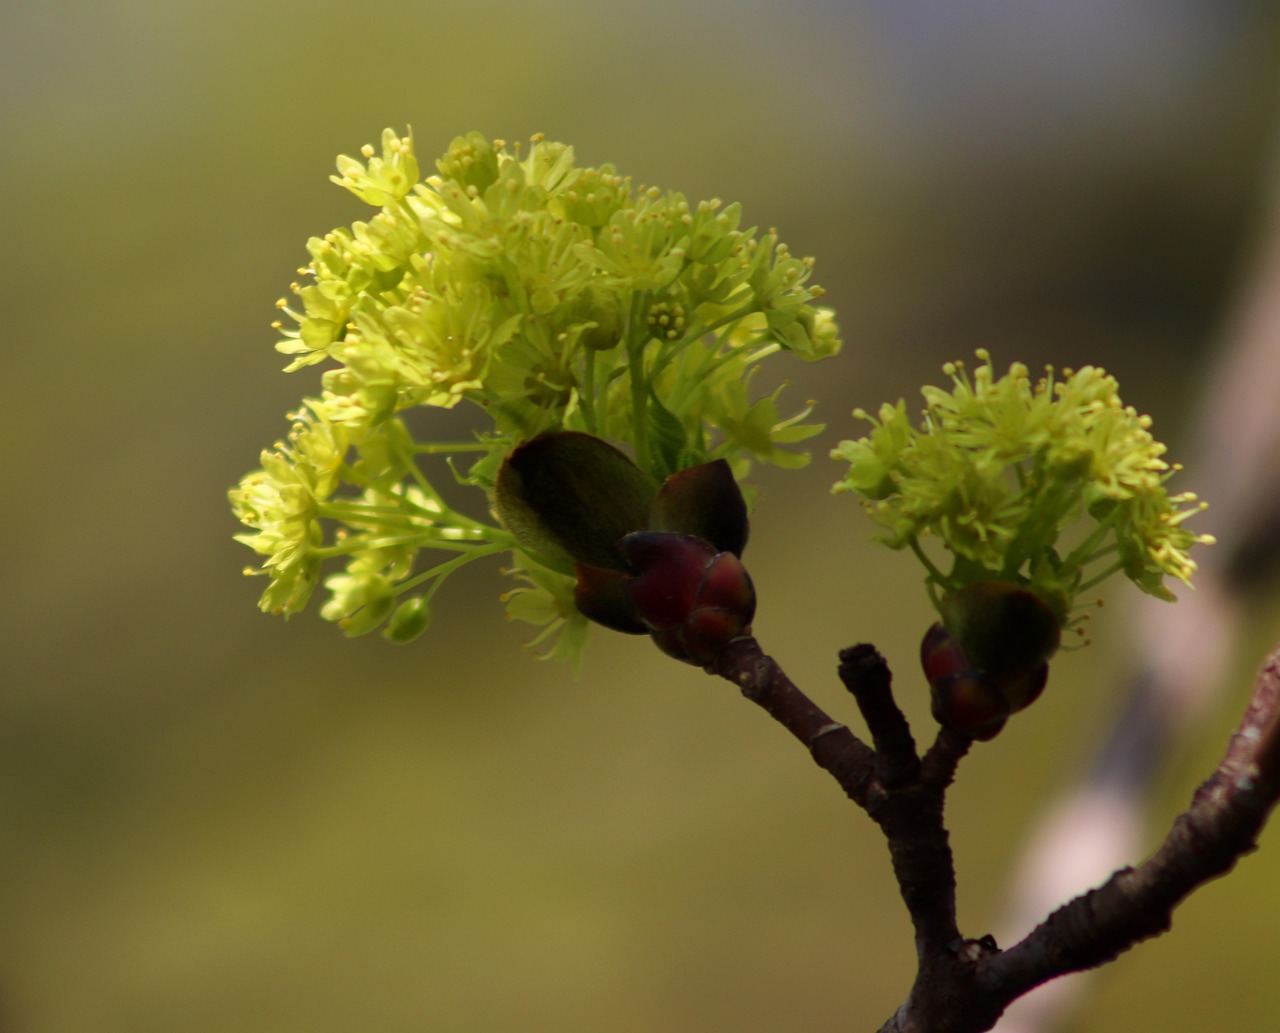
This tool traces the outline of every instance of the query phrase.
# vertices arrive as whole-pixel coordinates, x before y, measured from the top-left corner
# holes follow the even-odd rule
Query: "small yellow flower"
[[[235,539],[266,558],[260,571],[245,571],[270,575],[271,583],[260,600],[260,606],[265,611],[287,616],[303,608],[315,587],[319,576],[320,561],[313,551],[322,534],[317,517],[316,478],[295,466],[280,452],[262,452],[262,468],[246,475],[228,495],[237,519],[257,533],[236,535]]]
[[[1165,578],[1189,581],[1195,566],[1188,550],[1212,539],[1184,528],[1184,520],[1205,508],[1191,493],[1169,495],[1164,484],[1176,470],[1164,460],[1165,446],[1150,435],[1150,419],[1122,403],[1115,378],[1094,366],[1045,376],[1033,383],[1025,366],[1015,363],[998,379],[988,353],[978,351],[979,363],[971,375],[960,362],[944,366],[953,388],[925,387],[926,408],[920,428],[912,427],[904,403],[882,406],[877,417],[854,413],[873,425],[867,437],[841,443],[831,455],[850,464],[848,473],[832,490],[857,492],[880,531],[877,539],[894,548],[910,547],[925,564],[934,601],[953,595],[966,585],[991,579],[1026,585],[1051,604],[1062,623],[1069,623],[1075,598],[1111,574],[1121,571],[1146,593],[1172,599]],[[951,570],[943,570],[924,552],[923,541],[936,536],[952,556]],[[1081,522],[1086,525],[1068,548],[1061,544],[1064,534]]]
[[[372,145],[365,145],[361,153],[364,161],[342,155],[336,161],[340,176],[331,176],[332,181],[350,190],[363,201],[375,206],[386,205],[403,199],[418,181],[419,169],[413,152],[411,135],[402,138],[389,128],[383,131],[381,156],[377,155]]]

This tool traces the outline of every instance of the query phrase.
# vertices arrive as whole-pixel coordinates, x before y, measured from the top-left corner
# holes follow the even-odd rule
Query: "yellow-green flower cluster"
[[[294,357],[289,370],[332,359],[317,406],[333,421],[370,429],[400,410],[419,405],[449,408],[467,399],[490,411],[498,436],[514,441],[564,427],[630,443],[641,466],[663,475],[706,458],[775,458],[774,445],[798,441],[795,425],[759,434],[759,415],[739,387],[754,363],[784,348],[810,360],[835,354],[840,344],[830,311],[810,304],[822,291],[806,284],[813,263],[793,257],[775,235],[740,229],[740,206],[708,201],[692,206],[682,194],[636,189],[610,166],[579,168],[570,147],[535,138],[525,158],[475,133],[456,140],[437,164],[438,174],[418,183],[411,141],[386,131],[380,158],[366,146],[366,163],[343,157],[335,181],[380,209],[371,219],[309,241],[308,283],[293,285],[301,310],[280,304],[296,324],[276,347]]]
[[[331,596],[320,612],[352,635],[363,634],[387,621],[386,637],[405,642],[426,628],[429,599],[446,575],[472,559],[511,548],[514,541],[505,531],[471,519],[449,507],[420,471],[414,457],[433,448],[415,445],[401,419],[386,420],[376,433],[331,420],[317,403],[309,400],[296,415],[288,439],[261,453],[261,468],[246,475],[228,494],[235,516],[252,531],[235,537],[264,558],[260,569],[248,568],[245,573],[267,575],[271,579],[259,602],[262,610],[287,616],[302,609],[317,586],[325,560],[346,558],[347,570],[326,579]],[[417,560],[423,548],[453,555],[422,571]],[[423,595],[410,594],[422,585],[428,586]]]
[[[289,372],[325,362],[318,395],[305,399],[292,431],[230,495],[237,515],[253,532],[240,537],[264,558],[258,571],[271,577],[262,608],[289,615],[305,605],[328,558],[343,557],[348,567],[326,581],[331,595],[320,612],[357,634],[390,619],[391,637],[406,638],[426,624],[426,601],[442,578],[461,562],[514,546],[504,527],[464,517],[429,483],[418,462],[425,454],[444,454],[456,481],[489,491],[501,459],[523,440],[557,429],[584,431],[624,447],[656,479],[698,463],[725,457],[741,477],[755,460],[796,467],[808,459],[791,447],[822,430],[805,422],[809,409],[784,417],[775,386],[753,398],[747,388],[760,361],[785,350],[809,361],[835,354],[841,344],[831,311],[814,305],[822,289],[808,284],[812,261],[795,258],[774,234],[741,227],[740,206],[689,202],[682,194],[636,187],[611,166],[579,167],[570,147],[535,137],[526,151],[473,134],[456,139],[423,180],[410,137],[386,130],[379,151],[366,145],[360,158],[340,156],[334,181],[377,209],[369,218],[308,241],[310,259],[283,310],[278,350],[291,357]],[[480,407],[492,423],[472,440],[452,444],[416,441],[401,414],[420,405],[450,410],[464,402]],[[523,577],[508,609],[519,616],[562,609],[565,571],[531,570],[528,557],[517,557],[513,572]],[[454,553],[445,564],[422,565],[423,548]],[[451,467],[469,453],[469,469]],[[425,595],[405,597],[425,583]]]
[[[1122,403],[1115,378],[1095,366],[1057,374],[1051,369],[1034,384],[1026,367],[1017,363],[997,379],[989,354],[981,350],[972,377],[960,362],[943,367],[953,389],[926,387],[923,423],[913,427],[904,402],[883,406],[875,418],[860,410],[854,414],[874,425],[867,437],[841,443],[831,455],[850,464],[848,472],[833,490],[857,492],[880,531],[876,538],[894,548],[911,547],[925,564],[934,602],[970,583],[992,579],[1017,582],[1034,589],[1066,624],[1076,596],[1120,570],[1146,593],[1172,599],[1165,578],[1188,581],[1195,568],[1188,549],[1212,539],[1186,529],[1183,521],[1205,507],[1192,493],[1168,494],[1165,483],[1178,468],[1164,461],[1165,446],[1151,437],[1149,419]],[[936,535],[954,559],[946,573],[924,551],[920,540]],[[1082,521],[1084,525],[1064,542],[1064,535]]]

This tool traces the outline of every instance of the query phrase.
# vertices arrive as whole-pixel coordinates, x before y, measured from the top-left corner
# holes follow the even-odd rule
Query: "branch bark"
[[[1020,994],[1056,976],[1105,964],[1138,942],[1168,930],[1175,907],[1197,887],[1229,871],[1240,857],[1254,849],[1257,837],[1280,796],[1280,654],[1273,654],[1259,675],[1246,714],[1233,735],[1222,763],[1195,793],[1190,808],[1178,817],[1159,849],[1139,867],[1119,869],[1105,883],[1058,909],[1016,946],[986,964],[981,981]]]
[[[918,971],[906,1001],[881,1028],[879,1033],[980,1033],[992,1029],[1007,1006],[1026,991],[1058,976],[1107,963],[1138,942],[1168,930],[1174,908],[1198,886],[1230,870],[1243,854],[1250,852],[1280,794],[1280,651],[1272,655],[1260,674],[1247,711],[1218,767],[1197,791],[1188,810],[1178,817],[1161,847],[1143,864],[1118,870],[1104,884],[1060,907],[1017,945],[1002,952],[990,937],[962,938],[956,923],[954,866],[944,819],[945,793],[972,741],[943,728],[923,758],[918,755],[910,728],[893,699],[889,668],[872,646],[860,645],[841,652],[839,674],[855,699],[871,733],[874,749],[832,718],[798,689],[752,637],[731,642],[713,669],[789,730],[884,831],[897,881],[915,930]]]

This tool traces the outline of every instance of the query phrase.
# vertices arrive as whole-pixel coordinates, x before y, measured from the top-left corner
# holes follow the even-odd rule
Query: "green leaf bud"
[[[407,643],[415,639],[429,627],[431,615],[428,602],[423,596],[415,596],[400,603],[392,614],[383,633],[385,638],[389,641],[401,644]]]
[[[540,436],[513,451],[499,471],[493,500],[499,518],[528,552],[565,562],[571,560],[592,566],[625,569],[625,560],[617,543],[627,534],[644,529],[659,485],[620,451],[597,437],[577,432],[561,432]]]

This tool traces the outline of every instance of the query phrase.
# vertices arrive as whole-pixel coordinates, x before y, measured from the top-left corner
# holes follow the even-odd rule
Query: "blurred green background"
[[[788,737],[723,684],[665,660],[643,640],[597,634],[581,678],[520,655],[527,630],[503,621],[496,567],[453,579],[430,632],[411,647],[345,639],[311,612],[286,623],[261,615],[223,494],[278,435],[313,374],[282,375],[269,324],[310,235],[363,216],[360,204],[327,181],[334,156],[411,123],[424,163],[470,128],[515,141],[539,130],[650,184],[743,202],[749,222],[776,226],[795,252],[813,255],[846,334],[845,355],[794,375],[830,424],[810,469],[786,476],[766,471],[748,559],[762,596],[756,630],[801,686],[856,725],[832,673],[837,648],[870,638],[891,658],[913,717],[928,722],[911,661],[929,612],[911,560],[873,551],[852,501],[826,496],[837,471],[824,451],[856,428],[848,410],[913,392],[944,361],[987,345],[1000,361],[1106,364],[1176,446],[1260,228],[1280,114],[1280,11],[1268,3],[1079,4],[691,0],[337,4],[21,0],[0,10],[3,247],[0,274],[7,305],[0,707],[0,1029],[3,1033],[285,1031],[873,1030],[902,999],[913,972],[910,935],[879,835]],[[1165,940],[1144,946],[1108,970],[1074,1029],[1273,1032],[1280,1012],[1280,841],[1272,830],[1235,876],[1196,895]],[[1125,656],[1124,592],[1089,649],[1060,659],[1047,698],[964,764],[951,811],[966,931],[992,929],[1014,851],[1035,808],[1088,757]],[[1261,613],[1218,715],[1169,765],[1151,827],[1167,822],[1214,760],[1278,618]]]

